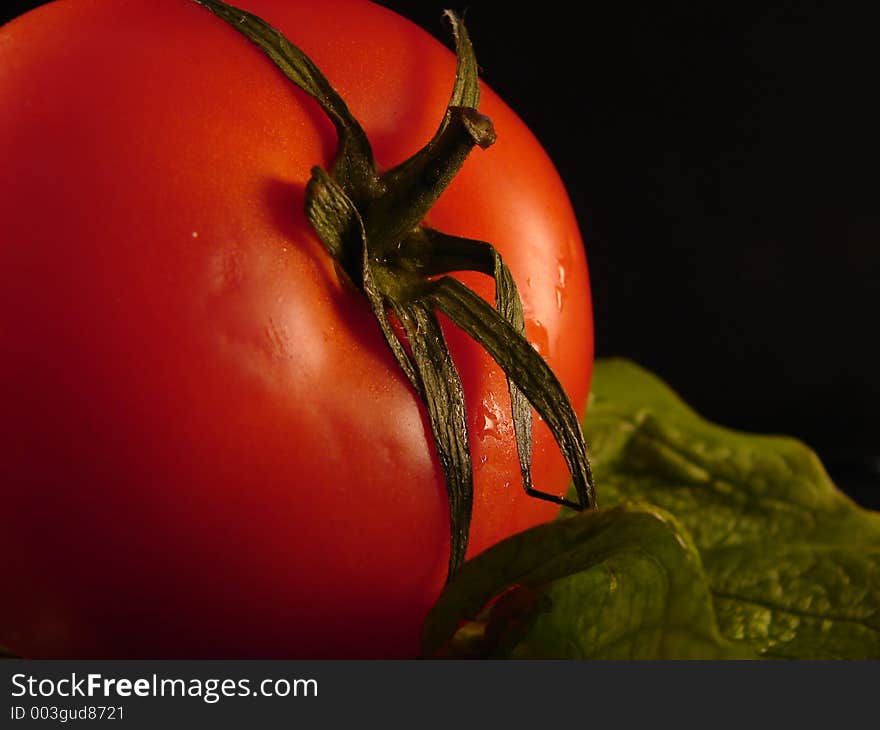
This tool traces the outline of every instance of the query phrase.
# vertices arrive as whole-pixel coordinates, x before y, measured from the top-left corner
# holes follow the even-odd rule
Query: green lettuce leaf
[[[659,379],[628,361],[612,360],[597,362],[585,431],[591,447],[600,503],[604,507],[632,498],[647,500],[675,515],[692,537],[702,559],[720,629],[727,638],[749,646],[765,657],[806,658],[880,658],[880,514],[860,508],[834,487],[814,452],[792,438],[747,435],[711,424],[689,408]]]
[[[591,446],[600,510],[582,515],[563,510],[558,521],[517,534],[470,560],[444,592],[426,621],[423,648],[427,656],[543,658],[880,658],[880,514],[860,508],[834,487],[814,453],[795,439],[742,434],[709,423],[692,411],[659,379],[626,360],[598,361],[585,430]]]
[[[467,563],[441,597],[425,624],[424,649],[427,656],[545,658],[669,659],[678,658],[744,658],[751,652],[724,639],[717,629],[708,587],[695,546],[673,517],[653,506],[629,502],[613,509],[578,514],[576,518],[535,527],[493,547]],[[470,621],[460,629],[461,621]]]

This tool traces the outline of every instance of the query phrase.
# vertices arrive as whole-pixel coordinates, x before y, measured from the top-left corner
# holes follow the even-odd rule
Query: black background
[[[838,483],[863,504],[880,508],[880,432],[875,415],[880,408],[880,349],[876,348],[880,254],[880,211],[877,177],[880,166],[880,47],[867,9],[858,12],[839,3],[771,3],[753,11],[739,3],[500,3],[475,1],[463,7],[486,81],[525,119],[553,158],[567,186],[584,232],[593,288],[598,356],[626,355],[659,374],[705,416],[734,428],[796,435],[817,450]],[[425,0],[384,0],[386,4],[446,41],[449,33],[440,16],[444,3]],[[40,2],[7,3],[0,10],[2,21]]]

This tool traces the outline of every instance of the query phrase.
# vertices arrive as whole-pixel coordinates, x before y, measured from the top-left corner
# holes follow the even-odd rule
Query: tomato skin
[[[421,622],[443,584],[449,550],[447,497],[423,409],[391,357],[364,300],[340,279],[303,215],[303,191],[312,165],[329,166],[335,147],[334,131],[319,109],[244,38],[189,0],[66,0],[37,9],[0,29],[0,325],[0,454],[4,528],[0,533],[0,567],[8,590],[0,606],[0,643],[29,658],[170,657],[405,657],[417,654]],[[525,125],[487,88],[480,109],[494,120],[499,141],[486,152],[475,151],[429,217],[431,224],[447,232],[490,241],[501,251],[521,289],[529,338],[557,373],[579,414],[585,407],[592,361],[592,324],[586,261],[571,205],[551,163]],[[445,108],[456,66],[452,54],[425,32],[384,8],[360,1],[240,0],[239,5],[271,22],[314,59],[362,122],[383,167],[401,162],[431,137]],[[475,502],[469,555],[555,514],[556,506],[524,496],[519,478],[504,375],[477,346],[447,322],[444,327],[465,388],[475,472]],[[536,420],[534,470],[536,487],[562,493],[569,478],[548,429]],[[461,277],[492,302],[493,283],[478,274]]]

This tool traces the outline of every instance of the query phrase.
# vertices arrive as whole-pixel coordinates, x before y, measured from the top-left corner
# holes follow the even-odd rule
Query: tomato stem
[[[451,580],[464,561],[473,506],[473,479],[464,392],[435,313],[439,309],[486,350],[506,373],[520,469],[526,494],[578,510],[596,507],[595,490],[586,447],[576,415],[557,377],[526,339],[522,305],[515,282],[498,252],[489,243],[450,236],[421,224],[475,146],[486,148],[496,141],[492,121],[477,110],[480,93],[475,56],[465,26],[455,14],[446,10],[455,38],[458,64],[450,102],[436,134],[420,151],[393,169],[379,171],[366,134],[337,92],[310,59],[276,29],[256,16],[217,0],[195,0],[261,48],[289,79],[315,99],[337,128],[338,148],[330,173],[315,167],[306,191],[306,215],[327,250],[366,299],[397,362],[425,406],[446,485],[450,512],[450,549],[447,580]],[[543,417],[557,441],[572,476],[577,502],[535,488],[531,480],[532,406]],[[443,274],[466,269],[493,276],[496,286],[495,308],[457,280]],[[401,341],[388,316],[393,311],[405,330],[407,346]]]
[[[386,255],[397,249],[401,241],[421,223],[436,201],[458,172],[467,157],[475,146],[485,149],[494,143],[496,136],[491,120],[471,107],[449,107],[440,132],[428,146],[401,165],[383,174],[380,179],[387,190],[383,195],[369,204],[362,213],[367,234],[378,253]]]

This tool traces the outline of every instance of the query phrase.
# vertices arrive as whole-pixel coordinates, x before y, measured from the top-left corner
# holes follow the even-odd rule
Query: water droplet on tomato
[[[477,433],[481,440],[490,437],[494,439],[500,439],[510,426],[505,417],[505,415],[494,395],[489,395],[481,404],[475,419],[475,426]]]
[[[481,439],[488,437],[499,439],[500,435],[498,429],[498,418],[495,412],[484,402],[481,407],[478,417],[478,434]]]
[[[549,350],[549,336],[546,329],[540,321],[535,321],[526,327],[529,341],[535,351],[545,357]]]
[[[557,259],[558,278],[558,282],[555,288],[556,302],[558,311],[562,312],[564,301],[563,294],[566,287],[566,271],[564,263],[561,259]]]

